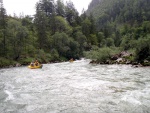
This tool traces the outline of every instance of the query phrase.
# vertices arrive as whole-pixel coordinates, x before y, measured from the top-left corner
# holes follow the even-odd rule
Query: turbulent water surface
[[[44,64],[42,69],[30,69],[26,67],[22,67],[5,69],[0,69],[0,113],[150,113],[150,67],[146,67],[134,68],[129,65],[91,65],[88,60],[80,60],[72,63],[66,62],[62,63],[50,64]]]

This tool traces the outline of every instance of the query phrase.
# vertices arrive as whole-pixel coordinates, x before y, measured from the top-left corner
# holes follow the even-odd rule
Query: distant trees
[[[76,20],[78,16],[78,13],[74,6],[73,2],[69,1],[65,3],[67,3],[65,10],[66,12],[66,19],[72,27],[78,26],[77,25]]]
[[[95,34],[95,22],[93,17],[92,16],[84,18],[80,17],[79,16],[77,11],[74,6],[73,2],[69,1],[70,2],[66,2],[66,6],[61,0],[57,0],[56,5],[53,0],[40,0],[36,5],[36,12],[34,22],[37,34],[37,42],[39,49],[43,49],[43,50],[51,53],[52,50],[59,54],[59,57],[64,57],[69,59],[71,57],[79,58],[79,56],[82,56],[84,50],[85,50],[91,46],[88,45],[95,44],[97,45],[97,38]]]
[[[136,52],[136,60],[140,62],[144,62],[144,60],[146,60],[150,61],[150,43],[149,45],[150,41],[150,35],[147,36],[147,37],[143,39],[139,39],[137,43],[138,47],[137,45]]]
[[[22,54],[24,54],[28,51],[26,50],[27,46],[27,42],[29,34],[29,32],[27,28],[23,26],[22,26],[21,22],[17,22],[19,21],[12,19],[8,21],[7,34],[8,32],[8,41],[7,39],[8,44],[7,42],[8,46],[7,44],[8,54],[7,52],[8,56],[11,56],[10,60],[11,59],[18,60]]]
[[[130,36],[130,38],[129,40],[133,38],[136,39],[140,38],[142,36],[146,33],[147,35],[146,31],[143,31],[143,28],[140,26],[143,26],[145,22],[149,23],[150,19],[149,17],[149,13],[150,7],[149,8],[150,2],[146,0],[118,0],[120,1],[116,0],[108,1],[110,0],[100,1],[99,5],[97,2],[97,0],[93,0],[89,6],[89,8],[87,12],[89,16],[90,14],[89,12],[93,13],[94,17],[95,17],[96,21],[97,30],[103,32],[105,38],[110,38],[115,39],[114,42],[115,46],[119,46],[121,44],[121,40],[125,40],[124,39],[123,37]],[[103,7],[103,11],[102,9]],[[122,31],[123,29],[123,33]]]
[[[59,16],[55,16],[55,28],[56,32],[64,32],[68,34],[68,35],[72,33],[72,28],[69,24],[63,17]]]
[[[87,15],[91,16],[90,15],[90,13],[92,13],[94,18],[95,18],[96,24],[96,28],[97,32],[96,34],[98,42],[98,46],[101,47],[107,47],[111,48],[114,47],[118,47],[122,50],[129,50],[136,51],[135,54],[135,58],[138,62],[142,62],[146,59],[150,61],[149,56],[149,48],[148,43],[150,43],[149,37],[150,31],[149,27],[150,25],[150,15],[149,13],[150,9],[149,4],[150,6],[150,1],[146,0],[110,0],[102,0],[98,1],[96,0],[92,0],[91,4],[89,6],[88,10],[86,11]],[[90,24],[85,24],[88,25]],[[84,32],[87,33],[89,32]]]
[[[57,0],[56,9],[56,15],[64,17],[66,16],[65,6],[62,0]]]
[[[0,56],[5,56],[6,54],[6,34],[7,20],[7,16],[5,8],[3,6],[3,1],[1,0],[0,3]]]
[[[37,31],[37,35],[38,39],[37,39],[39,46],[38,45],[39,49],[46,48],[47,45],[46,44],[48,39],[47,30],[48,32],[47,26],[48,28],[48,20],[45,14],[44,13],[44,12],[38,10],[35,16],[35,22],[34,20]]]

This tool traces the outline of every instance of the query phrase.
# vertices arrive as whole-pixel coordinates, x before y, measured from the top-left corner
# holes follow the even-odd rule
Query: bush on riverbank
[[[146,60],[150,62],[150,34],[148,38],[147,37],[144,39],[139,39],[137,44],[136,53],[136,60],[141,63],[144,63],[144,60]]]
[[[12,60],[1,57],[0,58],[0,68],[5,67],[11,66],[12,67],[16,65],[18,63],[16,61],[12,61]]]
[[[114,47],[108,48],[109,47],[97,48],[95,50],[95,48],[88,52],[84,52],[84,56],[87,58],[93,60],[89,63],[102,64],[128,64],[137,65],[150,66],[150,61],[148,56],[149,54],[147,49],[147,45],[146,48],[147,51],[145,51],[142,49],[140,49],[141,54],[139,52],[138,54],[136,49],[136,51],[136,53],[134,49],[130,50],[130,52],[128,51],[123,51],[119,48]],[[139,58],[145,58],[141,60],[143,61],[141,63],[140,61],[136,59]],[[146,57],[140,56],[140,55],[144,55]],[[142,53],[147,52],[144,54]],[[146,53],[146,56],[145,55]]]
[[[112,47],[112,48],[105,47],[103,48],[92,49],[92,50],[88,52],[84,52],[84,56],[89,59],[96,60],[98,61],[96,62],[105,62],[105,61],[110,59],[112,55],[116,54],[120,52],[119,48]]]

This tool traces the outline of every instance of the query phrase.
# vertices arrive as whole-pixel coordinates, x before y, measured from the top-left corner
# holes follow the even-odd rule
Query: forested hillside
[[[5,4],[0,0],[0,68],[9,65],[14,65],[17,63],[25,64],[29,64],[33,60],[38,59],[42,63],[65,61],[71,59],[71,58],[78,59],[83,56],[83,51],[89,50],[91,47],[91,43],[95,43],[92,38],[96,38],[95,33],[93,26],[95,25],[92,17],[88,17],[84,14],[80,16],[79,15],[74,5],[71,1],[65,3],[61,0],[53,1],[55,0],[40,0],[35,4],[36,8],[36,14],[32,16],[28,15],[20,15],[19,17],[15,16],[7,16],[7,9],[4,8]]]
[[[133,54],[133,56],[129,58],[133,61],[142,62],[150,62],[150,1],[148,0],[93,0],[89,6],[87,11],[80,15],[79,14],[74,6],[74,4],[70,1],[65,4],[62,0],[57,0],[55,3],[54,0],[40,0],[35,4],[36,8],[36,13],[32,16],[28,15],[12,16],[8,16],[7,12],[2,1],[0,1],[0,67],[3,67],[11,65],[22,64],[29,64],[33,60],[38,59],[42,63],[55,62],[62,61],[66,61],[72,58],[77,59],[84,57],[88,58],[95,59],[102,61],[109,59],[111,55],[115,54],[122,51],[131,51]]]
[[[98,34],[98,42],[100,47],[104,47],[105,46],[110,47],[112,46],[119,47],[123,50],[128,50],[135,51],[136,57],[135,55],[135,59],[142,62],[145,59],[150,60],[150,6],[150,1],[148,0],[92,0],[92,1],[86,13],[89,15],[92,13],[94,18],[95,18],[96,23],[96,27]]]

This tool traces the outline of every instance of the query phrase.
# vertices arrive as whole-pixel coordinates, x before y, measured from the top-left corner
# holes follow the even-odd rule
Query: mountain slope
[[[93,14],[96,19],[98,19],[102,17],[107,15],[109,19],[113,18],[113,20],[114,20],[119,17],[119,21],[120,20],[123,18],[125,18],[124,21],[127,21],[131,19],[135,19],[139,21],[143,21],[148,20],[150,19],[150,1],[148,0],[92,0],[92,1],[89,6],[87,12],[88,16],[91,12]]]

